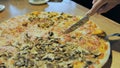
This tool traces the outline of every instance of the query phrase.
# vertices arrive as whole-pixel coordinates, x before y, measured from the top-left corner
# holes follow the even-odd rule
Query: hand
[[[95,15],[93,14],[97,13],[99,14],[104,13],[108,11],[117,5],[120,4],[120,0],[93,0],[92,4],[93,4],[92,8],[87,12],[87,14],[91,15]]]

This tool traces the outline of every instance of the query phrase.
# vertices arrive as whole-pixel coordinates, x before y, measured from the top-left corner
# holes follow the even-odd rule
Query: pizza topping
[[[90,61],[86,61],[87,64],[90,65],[93,63]]]
[[[54,68],[54,65],[50,63],[48,63],[47,66],[47,68]]]
[[[30,60],[23,57],[19,57],[21,58],[18,58],[18,61],[17,59],[14,65],[17,67],[25,67],[23,66],[28,67],[33,67],[34,66],[34,62]]]
[[[6,68],[5,64],[3,63],[1,63],[0,66],[0,68]]]
[[[53,36],[55,34],[53,32],[49,32],[49,36]]]
[[[96,58],[100,56],[101,55],[94,55],[94,58]]]
[[[76,16],[73,16],[65,13],[45,12],[34,12],[27,15],[14,18],[11,19],[3,23],[0,23],[0,45],[1,43],[0,52],[0,68],[6,68],[10,66],[12,68],[58,68],[94,68],[101,64],[101,60],[104,60],[108,49],[108,43],[102,38],[100,36],[105,35],[102,30],[101,30],[93,23],[89,21],[78,29],[68,34],[63,34],[63,31],[74,23],[77,23],[75,22],[79,21],[80,17]],[[22,20],[17,20],[18,18]],[[9,24],[6,23],[10,22],[9,23]],[[10,24],[10,28],[9,26]]]
[[[22,23],[22,26],[27,27],[28,25],[28,23],[24,23],[23,25]]]

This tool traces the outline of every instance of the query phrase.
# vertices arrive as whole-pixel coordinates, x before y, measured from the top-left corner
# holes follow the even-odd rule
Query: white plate
[[[3,11],[5,8],[5,6],[0,4],[0,11]]]
[[[29,3],[34,4],[43,4],[48,2],[50,0],[29,0]]]

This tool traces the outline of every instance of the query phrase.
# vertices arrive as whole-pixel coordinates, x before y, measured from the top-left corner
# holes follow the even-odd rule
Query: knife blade
[[[71,26],[66,30],[65,30],[64,34],[70,33],[71,32],[75,30],[86,23],[88,20],[89,22],[89,15],[87,14],[76,23]]]

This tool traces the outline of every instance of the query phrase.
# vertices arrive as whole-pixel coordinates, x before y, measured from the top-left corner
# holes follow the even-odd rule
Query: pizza
[[[105,63],[109,57],[110,51],[109,42],[103,39],[102,37],[105,35],[103,31],[94,23],[90,21],[89,21],[85,24],[79,28],[72,32],[68,34],[64,34],[63,32],[73,24],[80,20],[81,17],[80,16],[76,16],[65,13],[51,12],[40,12],[36,11],[20,16],[19,16],[12,18],[0,23],[0,68],[101,68]]]

